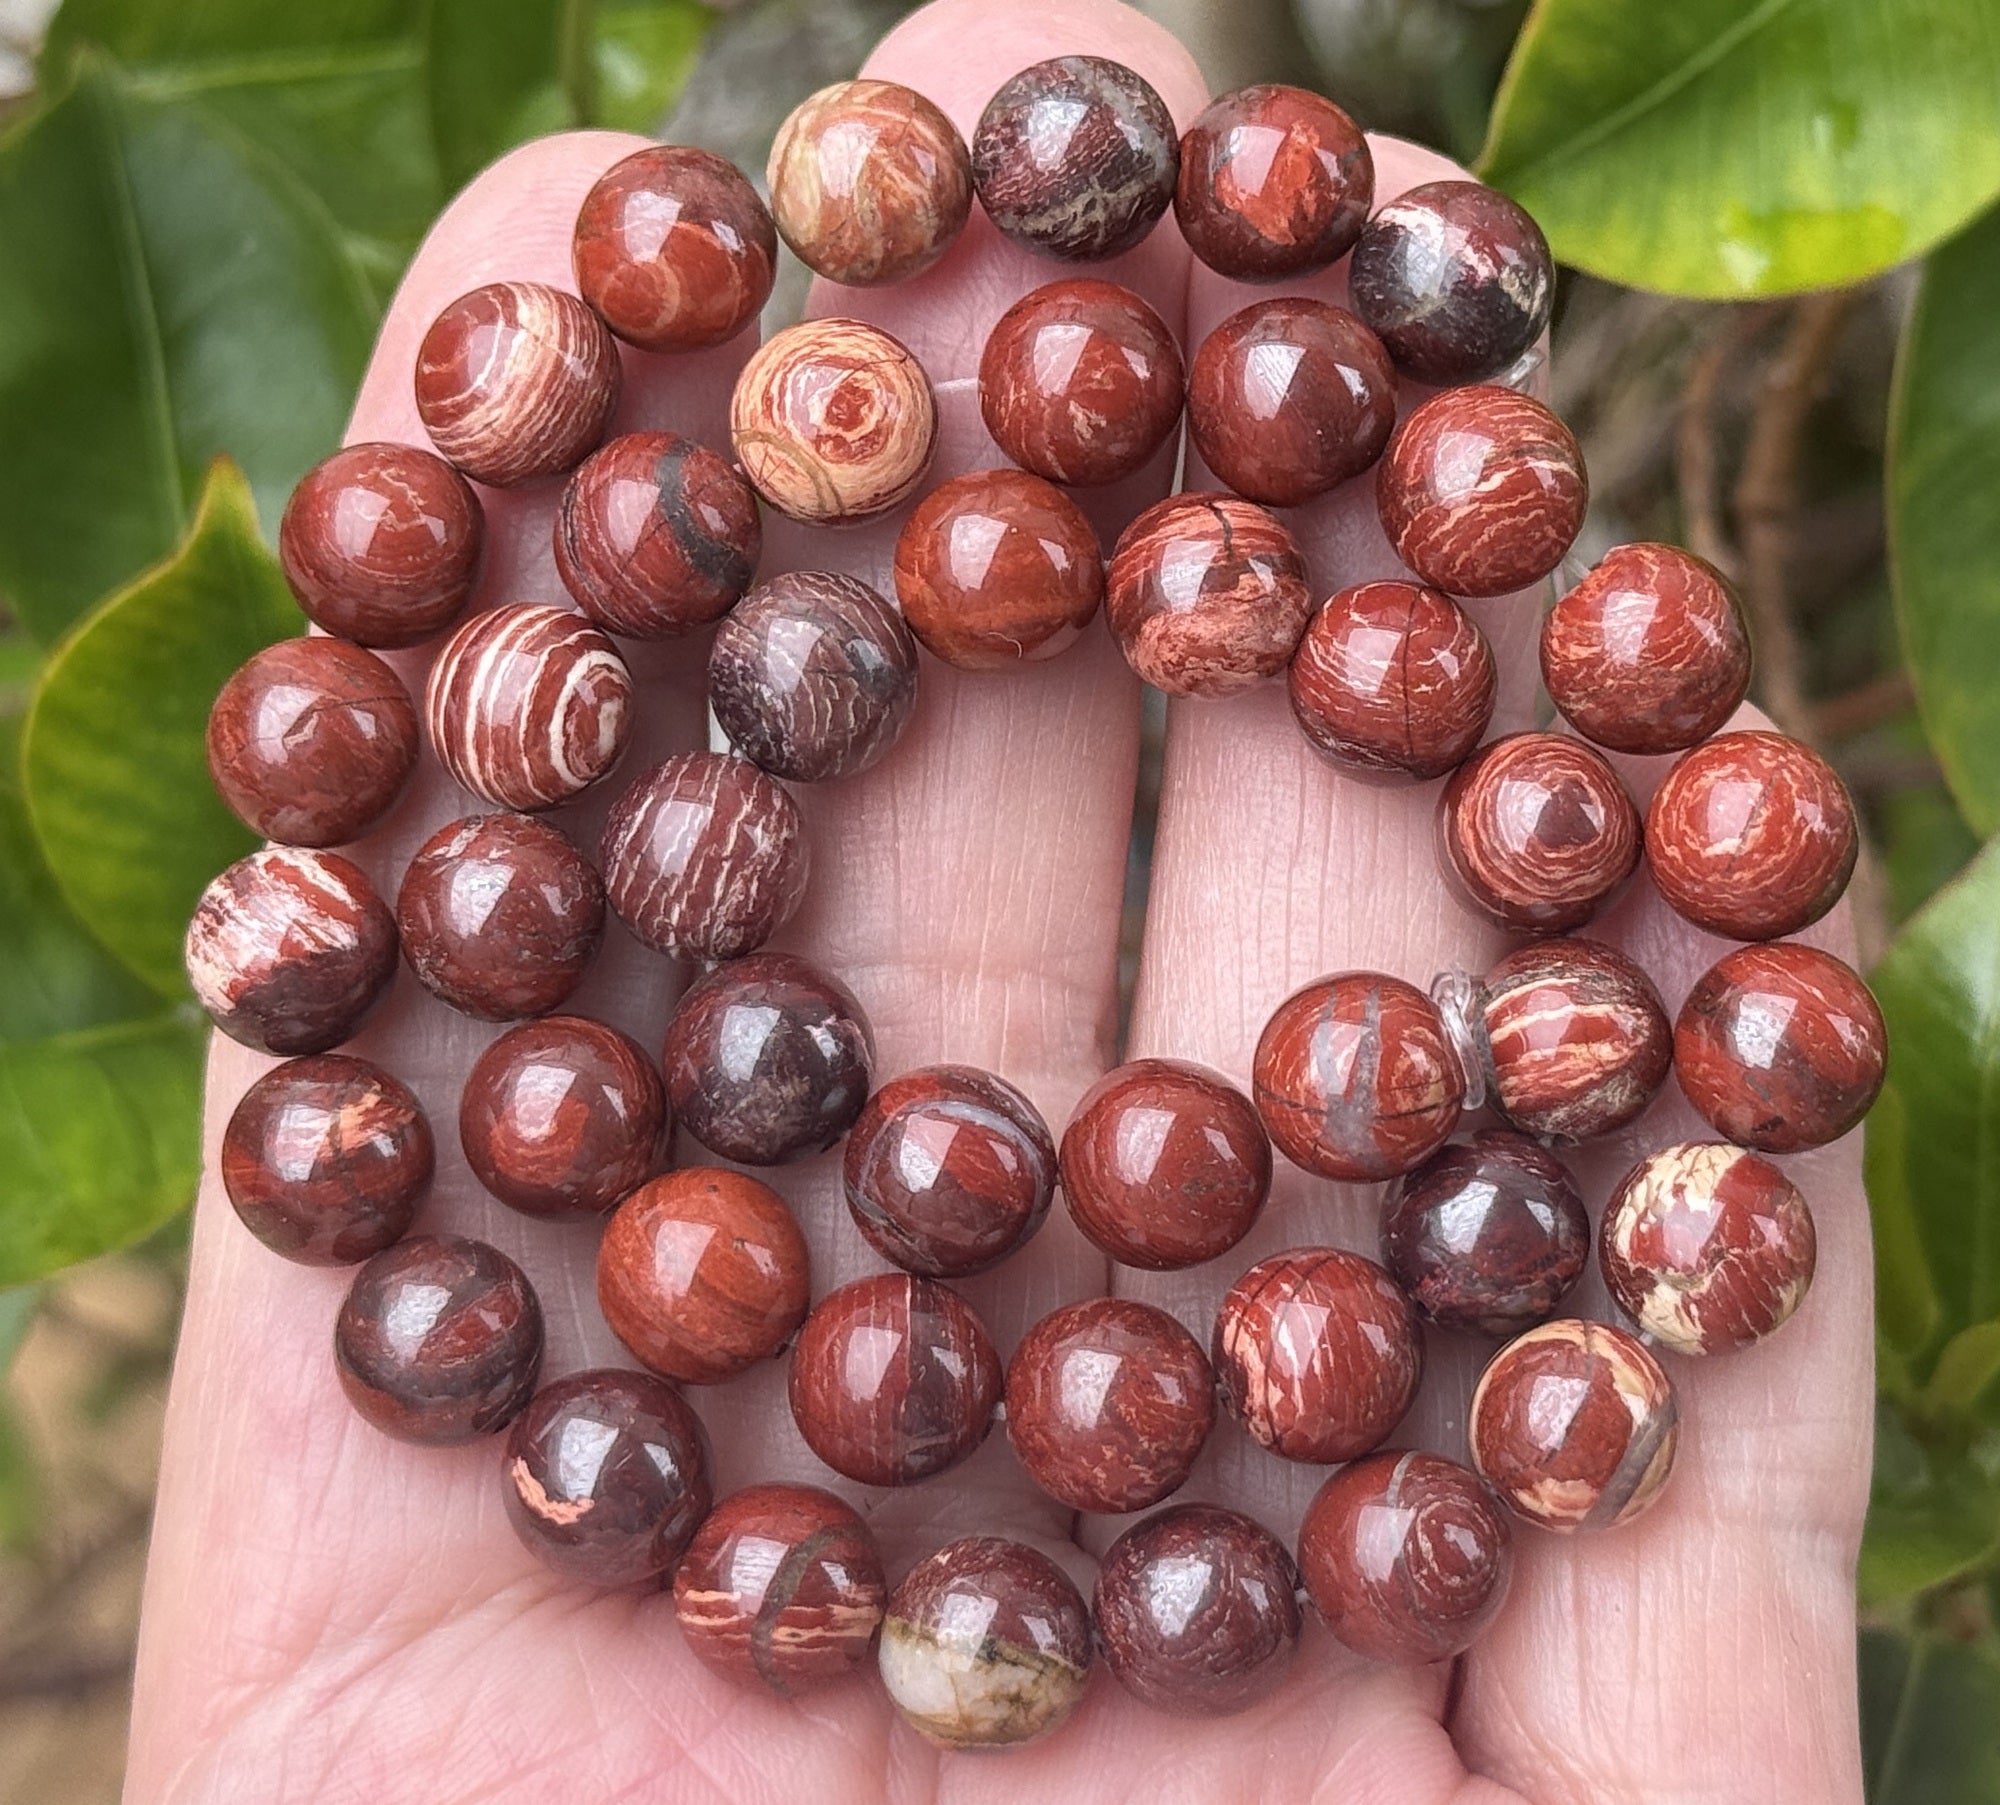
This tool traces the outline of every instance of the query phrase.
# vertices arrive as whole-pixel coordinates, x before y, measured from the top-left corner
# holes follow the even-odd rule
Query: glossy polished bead
[[[1530,215],[1511,199],[1475,181],[1449,180],[1420,185],[1383,204],[1359,235],[1348,275],[1352,305],[1383,341],[1400,370],[1421,382],[1442,385],[1482,382],[1501,375],[1530,349],[1549,321],[1555,286],[1553,262],[1545,237]]]
[[[1096,279],[1074,278],[1049,283],[1020,298],[999,318],[986,341],[979,368],[979,403],[988,430],[1007,458],[1051,482],[1088,486],[1114,482],[1139,470],[1166,441],[1181,418],[1186,379],[1179,345],[1157,313],[1132,290]]]
[[[931,1280],[894,1272],[861,1279],[832,1291],[812,1309],[792,1348],[789,1379],[790,1410],[807,1445],[828,1467],[866,1485],[909,1485],[946,1469],[969,1455],[985,1440],[1003,1391],[1003,1373],[991,1339],[975,1313],[956,1293]]]
[[[484,513],[470,484],[444,459],[415,446],[366,441],[345,447],[309,470],[294,489],[281,520],[277,550],[287,581],[307,616],[331,635],[377,648],[405,647],[431,638],[451,624],[470,597],[478,573],[484,538]]]
[[[1382,525],[1399,557],[1422,581],[1455,596],[1492,597],[1527,588],[1555,570],[1582,528],[1589,490],[1581,451],[1567,427],[1542,404],[1509,388],[1486,385],[1440,391],[1417,407],[1398,427],[1382,461],[1376,492]]]
[[[1349,312],[1306,297],[1281,297],[1254,303],[1223,320],[1196,349],[1189,381],[1189,427],[1195,446],[1217,479],[1251,500],[1271,506],[1297,506],[1368,470],[1382,456],[1396,419],[1395,373],[1379,341]]]
[[[1054,57],[1022,70],[1003,84],[985,107],[969,146],[975,186],[985,212],[1002,233],[1033,250],[1066,260],[1092,262],[1115,256],[1145,238],[1172,200],[1178,161],[1178,134],[1165,103],[1148,82],[1122,63],[1095,56]]]
[[[395,972],[397,941],[394,919],[362,869],[333,853],[271,847],[249,855],[225,870],[203,890],[185,938],[185,964],[196,997],[223,1033],[249,1047],[282,1056],[325,1052],[350,1037],[386,991]]]
[[[775,333],[751,356],[739,376],[731,400],[731,437],[737,458],[757,493],[781,512],[810,524],[838,524],[880,514],[913,494],[931,462],[939,428],[929,380],[915,356],[895,338],[864,322],[837,318],[808,320]]]
[[[1497,693],[1496,666],[1485,635],[1462,608],[1440,592],[1414,583],[1392,580],[1365,583],[1336,592],[1310,617],[1289,668],[1288,686],[1292,712],[1309,744],[1333,765],[1362,774],[1398,773],[1421,779],[1435,778],[1458,767],[1482,738],[1492,717]]]
[[[341,640],[317,636],[278,642],[253,655],[224,685],[209,716],[205,746],[210,775],[229,808],[260,836],[281,843],[317,847],[338,845],[356,838],[392,806],[414,766],[419,745],[416,712],[399,678],[379,657]]]
[[[1576,1182],[1561,1161],[1522,1134],[1496,1129],[1480,1131],[1467,1143],[1447,1146],[1397,1183],[1384,1207],[1382,1229],[1383,1264],[1425,1317],[1446,1328],[1499,1337],[1510,1336],[1547,1318],[1582,1273],[1591,1249],[1590,1223]]]
[[[918,1564],[892,1593],[882,1627],[879,1662],[885,1688],[904,1720],[932,1743],[948,1749],[995,1749],[1029,1742],[1060,1727],[1082,1698],[1093,1656],[1090,1616],[1081,1594],[1053,1560],[1024,1544],[990,1537],[969,1537],[948,1545]]]
[[[1286,1675],[1301,1630],[1298,1579],[1290,1556],[1278,1540],[1246,1516],[1211,1505],[1191,1504],[1166,1509],[1127,1529],[1107,1551],[1096,1582],[1093,1606],[1107,1666],[1126,1691],[1156,1711],[1222,1717],[1244,1710],[1272,1691]]]
[[[524,1273],[510,1258],[481,1241],[448,1235],[412,1237],[377,1254],[359,1269],[336,1320],[334,1342],[337,1370],[344,1392],[364,1420],[397,1439],[431,1445],[456,1445],[499,1430],[516,1417],[532,1394],[543,1354],[544,1328],[539,1300]]]
[[[1683,1143],[1654,1154],[1634,1167],[1613,1193],[1600,1224],[1599,1259],[1607,1289],[1622,1311],[1659,1346],[1687,1355],[1723,1353],[1750,1346],[1789,1320],[1809,1289],[1816,1263],[1816,1234],[1804,1196],[1774,1164],[1741,1148],[1711,1143]]]
[[[708,700],[718,722],[736,750],[773,775],[798,782],[821,782],[855,775],[877,764],[898,740],[914,710],[918,673],[917,643],[897,610],[869,584],[839,573],[807,571],[783,574],[750,593],[718,627],[708,665]]]
[[[1678,1408],[1673,1386],[1656,1359],[1630,1333],[1611,1325],[1560,1318],[1531,1329],[1496,1353],[1478,1380],[1469,1412],[1468,1437],[1474,1467],[1512,1511],[1545,1529],[1564,1531],[1609,1527],[1637,1517],[1658,1498],[1672,1470],[1678,1439]]]
[[[1122,1264],[1150,1270],[1175,1270],[1214,1259],[1238,1244],[1254,1225],[1269,1193],[1273,1165],[1269,1142],[1251,1100],[1216,1074],[1196,1065],[1169,1059],[1141,1059],[1112,1070],[1085,1093],[1063,1135],[1060,1150],[1061,1189],[1074,1222],[1092,1242]]]
[[[1578,731],[1602,746],[1630,754],[1662,754],[1684,750],[1720,730],[1745,698],[1752,673],[1751,645],[1738,601],[1730,585],[1712,565],[1672,546],[1641,543],[1614,547],[1544,618],[1540,642],[1540,666],[1549,695]]]
[[[1853,802],[1839,776],[1823,757],[1796,740],[1767,730],[1724,734],[1697,746],[1677,759],[1655,793],[1646,818],[1646,849],[1654,884],[1671,907],[1698,927],[1729,938],[1760,941],[1794,934],[1826,914],[1844,893],[1859,851]]]
[[[928,651],[948,664],[970,670],[998,670],[1053,656],[1073,643],[1096,613],[1104,594],[1104,570],[1095,531],[1076,504],[1058,488],[1022,470],[999,468],[965,474],[937,486],[914,508],[896,542],[894,582],[906,623]]]
[[[625,1198],[607,1224],[597,1259],[597,1294],[605,1322],[641,1363],[668,1378],[691,1384],[717,1384],[778,1353],[803,1321],[810,1301],[809,1255],[802,1232],[782,1198],[742,1172],[690,1166],[651,1180]]]
[[[621,371],[616,346],[598,316],[573,295],[535,282],[496,282],[470,292],[448,306],[429,327],[416,355],[415,388],[417,410],[438,452],[467,476],[495,487],[515,487],[559,474],[576,466],[602,439],[619,395]]]
[[[672,432],[644,432],[615,437],[585,460],[565,485],[554,528],[555,569],[582,612],[607,632],[647,641],[677,637],[724,616],[748,588],[761,552],[761,522],[751,488],[724,459],[706,447]]]
[[[307,1265],[342,1265],[365,1260],[405,1235],[434,1174],[434,1142],[429,1123],[412,1092],[392,1075],[363,1060],[334,1053],[286,1061],[252,1083],[232,1112],[222,1139],[219,1163],[224,1189],[243,1224],[270,1250]]]
[[[933,103],[901,83],[860,79],[831,84],[808,97],[783,121],[773,142],[766,173],[777,229],[791,249],[815,273],[847,286],[879,286],[904,281],[931,267],[946,253],[966,223],[973,194],[969,150],[953,122]]]
[[[1417,988],[1386,974],[1359,972],[1332,975],[1300,989],[1278,1007],[1261,1033],[1253,1060],[1253,1094],[1263,1125],[1285,1157],[1319,1176],[1352,1182],[1375,1182],[1410,1170],[1442,1145],[1458,1121],[1466,1084],[1437,1007]]]
[[[1344,1468],[1320,1487],[1300,1528],[1298,1562],[1305,1587],[1330,1631],[1343,1645],[1372,1660],[1412,1665],[1450,1659],[1477,1641],[1504,1604],[1513,1568],[1512,1531],[1501,1507],[1476,1475],[1454,1462],[1424,1453],[1384,1449]]]
[[[1422,1340],[1416,1312],[1383,1268],[1359,1255],[1331,1248],[1300,1248],[1273,1256],[1249,1268],[1226,1293],[1215,1322],[1212,1355],[1223,1399],[1258,1443],[1286,1459],[1318,1463],[1350,1460],[1380,1444],[1396,1427],[1415,1398],[1423,1368]]]
[[[710,1509],[712,1490],[708,1444],[700,1421],[671,1384],[649,1374],[619,1368],[574,1372],[543,1387],[513,1424],[506,1444],[502,1489],[510,1522],[528,1550],[562,1576],[598,1587],[656,1586],[673,1567]]]
[[[1766,1152],[1788,1153],[1823,1145],[1851,1131],[1867,1113],[1883,1083],[1887,1051],[1887,1031],[1879,1006],[1860,975],[1834,955],[1798,943],[1779,942],[1739,948],[1724,957],[1698,981],[1681,1010],[1674,1032],[1674,1063],[1681,1088],[1702,1116],[1730,1141]]]
[[[573,1016],[552,1016],[513,1028],[490,1043],[467,1076],[461,1101],[460,1136],[468,1162],[482,1185],[507,1206],[537,1217],[601,1214],[656,1172],[663,1162],[669,1119],[662,1085],[653,1066],[636,1043],[609,1025]]]
[[[770,214],[749,180],[727,159],[690,146],[650,145],[615,163],[593,186],[578,212],[573,243],[574,269],[581,294],[619,337],[648,352],[700,350],[729,340],[753,320],[771,292],[776,267],[777,237]]]
[[[947,1064],[920,1068],[887,1081],[869,1098],[850,1134],[842,1163],[848,1208],[860,1232],[883,1258],[922,1277],[963,1277],[992,1266],[1019,1248],[1040,1228],[1051,1204],[1057,1173],[1056,1151],[1045,1121],[1027,1096],[998,1076],[969,1066]]]
[[[689,1650],[714,1670],[789,1697],[847,1678],[869,1661],[888,1595],[881,1560],[867,1524],[845,1502],[818,1487],[759,1483],[721,1500],[693,1537],[674,1573],[676,1619]]]

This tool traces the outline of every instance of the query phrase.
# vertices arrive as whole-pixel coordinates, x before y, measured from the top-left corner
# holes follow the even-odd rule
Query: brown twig
[[[1815,706],[1815,724],[1823,740],[1833,742],[1855,737],[1893,719],[1914,705],[1914,691],[1907,673],[1896,669],[1842,694],[1822,700]]]
[[[128,1648],[114,1655],[75,1658],[67,1661],[42,1661],[18,1667],[0,1667],[0,1706],[31,1701],[59,1700],[74,1703],[129,1683],[132,1670],[133,1654]]]
[[[1676,436],[1676,473],[1684,533],[1689,549],[1727,573],[1735,573],[1736,555],[1727,538],[1722,519],[1722,471],[1717,414],[1722,382],[1731,364],[1768,317],[1762,308],[1735,308],[1726,313],[1720,326],[1700,343],[1688,366]]]

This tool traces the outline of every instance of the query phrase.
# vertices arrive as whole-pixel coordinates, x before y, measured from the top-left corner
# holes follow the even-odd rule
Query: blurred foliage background
[[[67,1802],[115,1798],[138,1579],[194,1176],[201,1031],[178,967],[180,929],[204,879],[248,845],[206,784],[200,732],[213,691],[252,648],[300,627],[268,545],[289,486],[336,442],[382,307],[428,222],[470,173],[523,138],[574,124],[611,124],[708,145],[759,171],[775,124],[807,91],[849,73],[903,5],[881,0],[341,0],[0,0],[0,1364],[0,1795]],[[1365,121],[1451,150],[1534,211],[1566,267],[1556,327],[1556,402],[1584,439],[1595,487],[1586,553],[1639,536],[1682,541],[1738,577],[1759,639],[1760,701],[1836,761],[1863,805],[1871,836],[1857,898],[1896,1053],[1868,1144],[1880,1287],[1881,1406],[1875,1498],[1861,1573],[1863,1709],[1874,1805],[1978,1805],[2000,1799],[2000,848],[2000,708],[2000,6],[1974,0],[1150,0],[1199,55],[1216,90],[1263,78],[1322,87]]]

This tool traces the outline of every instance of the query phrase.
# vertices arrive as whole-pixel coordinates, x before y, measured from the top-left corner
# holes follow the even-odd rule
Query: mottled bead
[[[1720,735],[1681,755],[1656,791],[1646,818],[1645,844],[1653,882],[1666,901],[1684,918],[1714,934],[1749,942],[1793,935],[1827,913],[1844,892],[1858,855],[1858,833],[1852,800],[1833,766],[1806,745],[1775,732],[1749,731]]]
[[[324,848],[354,840],[395,802],[415,764],[419,743],[416,710],[396,673],[371,653],[341,640],[317,636],[278,642],[259,651],[228,679],[211,710],[206,733],[207,768],[224,802],[265,840]]]
[[[269,1249],[306,1265],[343,1265],[363,1261],[399,1240],[407,1231],[434,1174],[434,1141],[427,1118],[409,1088],[381,1068],[348,1055],[326,1054],[287,1061],[265,1073],[248,1088],[230,1115],[221,1143],[219,1165],[224,1189],[243,1224]]]
[[[1581,450],[1565,425],[1540,402],[1508,388],[1486,385],[1443,390],[1419,405],[1396,430],[1378,472],[1377,499],[1382,524],[1399,558],[1424,582],[1455,596],[1492,597],[1527,588],[1555,571],[1582,527],[1589,491]]]
[[[533,282],[496,282],[474,290],[447,306],[428,329],[416,355],[415,394],[418,413],[439,454],[473,480],[503,488],[528,484],[572,469],[601,441],[619,396],[621,375],[617,347],[598,316],[572,294]]]
[[[378,1253],[359,1269],[335,1320],[334,1349],[340,1383],[357,1412],[378,1429],[401,1440],[431,1445],[457,1445],[497,1431],[515,1418],[532,1394],[544,1351],[543,1316],[535,1291],[514,1261],[482,1241],[445,1235],[412,1237]]]
[[[1752,674],[1752,651],[1744,619],[1733,589],[1712,565],[1672,546],[1641,543],[1616,547],[1556,603],[1542,623],[1540,661],[1544,683],[1555,704],[1582,735],[1614,751],[1659,755],[1686,749],[1720,730],[1745,698]]]
[[[386,991],[396,967],[397,941],[394,919],[362,869],[336,854],[289,848],[269,848],[249,855],[221,872],[203,891],[186,934],[185,963],[195,996],[221,1031],[245,1045],[280,1056],[325,1052],[350,1037]]]

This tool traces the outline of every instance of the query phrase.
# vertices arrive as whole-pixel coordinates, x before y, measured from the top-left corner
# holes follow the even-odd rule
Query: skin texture
[[[938,1756],[897,1727],[887,1702],[859,1685],[784,1704],[714,1677],[687,1652],[662,1601],[582,1595],[518,1546],[499,1507],[489,1448],[419,1455],[367,1432],[340,1399],[323,1343],[346,1276],[287,1265],[245,1236],[212,1177],[203,1201],[151,1563],[129,1791],[147,1803],[357,1795],[428,1805],[667,1792],[688,1804],[981,1805],[1005,1793],[1091,1805],[1229,1799],[1264,1805],[1759,1805],[1791,1798],[1859,1805],[1852,1564],[1866,1492],[1872,1405],[1869,1270],[1856,1138],[1786,1163],[1812,1192],[1822,1252],[1812,1305],[1764,1348],[1676,1373],[1693,1430],[1660,1506],[1616,1535],[1557,1539],[1523,1533],[1509,1607],[1457,1670],[1364,1668],[1311,1628],[1286,1683],[1241,1718],[1192,1722],[1146,1710],[1100,1683],[1062,1734],[996,1762]],[[1004,683],[933,670],[905,741],[874,772],[812,798],[818,875],[787,944],[849,983],[871,1015],[886,1072],[953,1058],[1012,1074],[1055,1123],[1114,1061],[1116,943],[1140,713],[1114,647],[1093,641]],[[1486,970],[1506,944],[1437,888],[1430,788],[1362,787],[1325,767],[1302,742],[1276,684],[1241,697],[1171,708],[1163,812],[1130,1053],[1198,1059],[1246,1087],[1253,1041],[1277,999],[1333,969]],[[576,203],[633,139],[601,135],[543,141],[474,183],[431,238],[390,317],[352,436],[410,439],[409,364],[428,318],[467,287],[513,274],[563,281]],[[967,130],[1003,71],[1076,50],[1140,64],[1185,127],[1206,100],[1188,58],[1155,27],[1105,0],[1000,7],[950,0],[896,30],[870,71],[921,88]],[[1052,266],[1006,246],[976,213],[951,256],[911,288],[816,296],[818,311],[869,309],[951,381],[972,377],[980,332]],[[1069,1513],[1039,1496],[997,1436],[960,1470],[868,1506],[892,1572],[974,1526],[1033,1541],[1091,1580]],[[597,1228],[517,1220],[450,1168],[430,1215],[519,1256],[549,1304],[550,1372],[618,1358],[615,1342],[573,1294],[587,1291]],[[1229,1259],[1180,1273],[1115,1273],[1116,1288],[1202,1325],[1241,1262],[1314,1239],[1372,1247],[1380,1195],[1281,1169],[1264,1219]],[[403,984],[357,1050],[385,1061],[448,1123],[465,1068],[489,1033]],[[1001,1342],[1114,1275],[1060,1216],[1004,1270],[966,1285]],[[795,1435],[775,1367],[738,1381],[714,1425],[720,1489],[779,1479],[832,1484]],[[1288,1542],[1325,1472],[1264,1457],[1224,1422],[1198,1467],[1191,1496],[1229,1498]],[[634,368],[616,430],[674,428],[718,444],[732,370],[721,353]],[[1396,575],[1365,480],[1292,518],[1325,587]],[[1672,1006],[1724,949],[1678,924],[1641,881],[1593,929],[1644,959]],[[1196,338],[1251,297],[1197,271],[1162,230],[1111,274]],[[653,1040],[664,1024],[674,973],[614,933],[575,1004]],[[783,1173],[827,1285],[877,1269],[839,1202],[835,1161]],[[646,696],[634,765],[704,741],[684,646],[634,663]],[[496,497],[488,606],[547,569],[555,493]],[[1478,1348],[1442,1345],[1400,1439],[1457,1457]],[[769,521],[767,569],[837,566],[884,587],[895,524],[809,539]],[[1522,597],[1480,607],[1501,670],[1503,723],[1530,726],[1537,603]],[[413,847],[465,805],[431,772],[361,856],[389,887]],[[1579,1181],[1601,1197],[1641,1152],[1703,1131],[1670,1093],[1643,1125],[1579,1156]],[[1456,173],[1438,158],[1377,139],[1378,193]],[[1166,464],[1088,503],[1110,534],[1166,490]],[[211,1136],[264,1059],[219,1046],[211,1070]],[[943,467],[983,466],[993,455],[967,417],[954,417]],[[1841,914],[1812,937],[1853,957]],[[578,809],[589,847],[608,797]],[[1338,302],[1337,269],[1308,286]],[[1608,1311],[1589,1277],[1578,1308]]]

